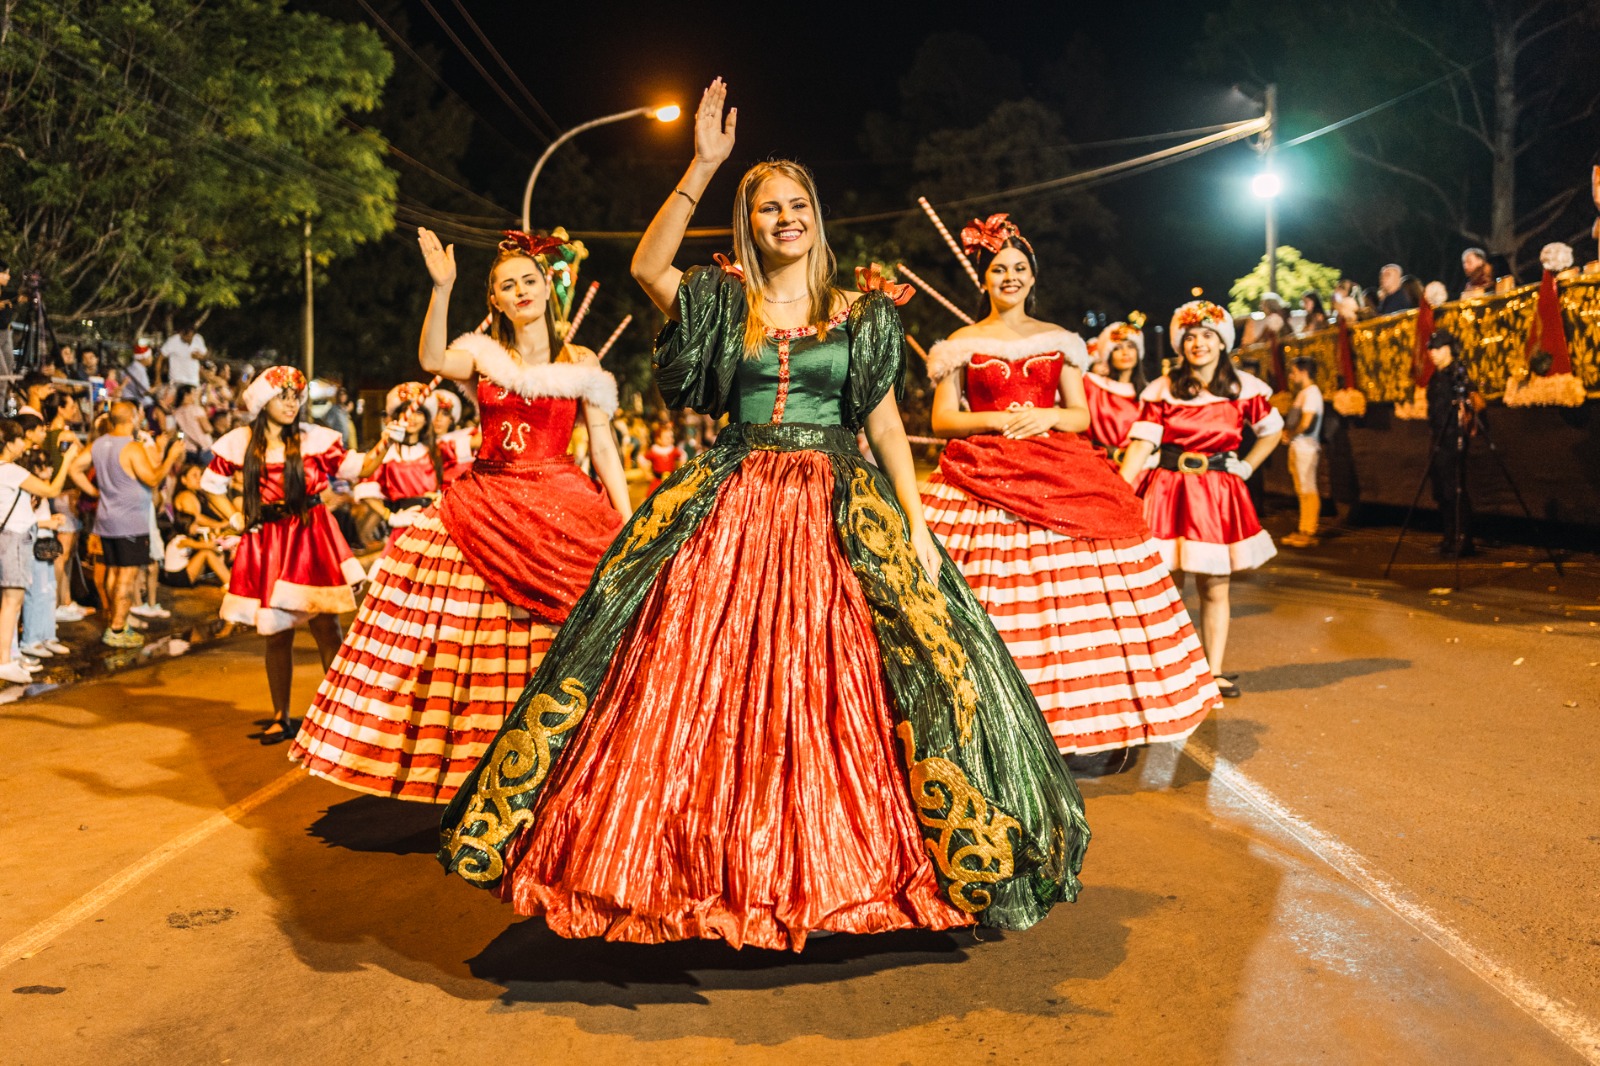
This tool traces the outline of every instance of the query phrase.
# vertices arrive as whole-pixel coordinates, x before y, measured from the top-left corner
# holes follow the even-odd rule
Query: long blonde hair
[[[825,336],[833,310],[837,261],[826,240],[819,197],[814,177],[806,166],[790,160],[774,160],[755,164],[741,179],[734,202],[732,227],[735,257],[742,268],[747,307],[744,347],[746,358],[758,357],[766,339],[767,322],[763,313],[767,280],[754,239],[751,222],[752,199],[762,183],[775,176],[787,177],[801,186],[812,205],[816,239],[807,256],[807,285],[810,299],[808,321],[820,337]]]
[[[496,307],[494,300],[495,275],[499,265],[512,260],[522,258],[532,261],[544,277],[547,289],[547,302],[544,320],[548,331],[551,362],[564,361],[565,350],[564,333],[559,321],[560,307],[550,276],[548,265],[543,256],[534,256],[519,248],[505,246],[510,242],[503,242],[486,278],[486,300],[490,318],[489,336],[510,351],[516,352],[516,329],[510,318]]]

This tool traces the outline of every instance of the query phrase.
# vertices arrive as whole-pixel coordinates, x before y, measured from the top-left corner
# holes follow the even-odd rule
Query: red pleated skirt
[[[592,706],[542,795],[533,823],[513,845],[501,891],[521,914],[540,915],[560,935],[650,943],[691,938],[720,938],[734,945],[799,950],[811,930],[872,933],[902,928],[946,929],[971,923],[938,889],[911,804],[868,605],[832,530],[833,465],[821,452],[755,451],[719,489],[716,507],[657,577],[622,643]]]
[[[450,801],[493,739],[551,641],[555,630],[501,599],[454,544],[433,506],[415,524],[399,531],[374,570],[365,599],[301,725],[289,756],[315,774],[361,792],[426,802]]]
[[[1154,536],[1159,540],[1164,559],[1169,569],[1219,576],[1258,567],[1277,553],[1269,534],[1262,529],[1244,481],[1222,470],[1195,474],[1155,468],[1144,471],[1136,489],[1145,502],[1145,515]]]
[[[972,496],[943,478],[941,467],[922,492],[927,521],[985,609],[1033,691],[1061,753],[1085,753],[1181,739],[1191,733],[1220,699],[1198,638],[1155,541],[1141,530],[1136,537],[1069,537]]]

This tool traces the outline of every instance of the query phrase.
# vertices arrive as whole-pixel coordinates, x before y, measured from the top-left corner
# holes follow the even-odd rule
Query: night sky
[[[1190,66],[1208,14],[1223,1],[1082,4],[864,4],[844,15],[831,5],[651,4],[579,3],[552,9],[468,0],[467,5],[559,127],[648,103],[675,101],[690,110],[710,77],[723,75],[740,110],[739,146],[697,222],[721,225],[738,172],[751,161],[775,155],[796,157],[817,171],[825,206],[860,173],[858,136],[864,111],[894,106],[899,81],[923,37],[939,31],[969,32],[1010,58],[1026,89],[1079,38],[1104,55],[1109,105],[1068,118],[1068,132],[1083,140],[1075,125],[1100,137],[1146,134],[1253,117],[1260,109],[1223,81],[1199,77]],[[1216,299],[1261,257],[1264,238],[1262,206],[1247,193],[1257,157],[1242,142],[1156,172],[1102,186],[1096,193],[1118,216],[1125,264],[1139,279],[1144,308],[1160,319],[1197,284]],[[507,136],[527,143],[530,158],[542,148],[448,42],[420,4],[408,5],[413,35],[433,39],[447,57],[441,65],[446,78]],[[687,164],[693,143],[687,118],[667,127],[637,121],[582,135],[579,145],[592,158],[621,148]],[[1317,249],[1296,240],[1298,214],[1315,208],[1294,195],[1293,157],[1282,161],[1292,186],[1281,207],[1280,240],[1318,259]],[[1104,163],[1162,146],[1119,148],[1093,158]],[[1339,264],[1363,279],[1375,280],[1378,263]],[[407,57],[396,55],[397,77],[416,73]],[[434,0],[439,13],[460,25],[452,4]],[[1026,230],[1026,204],[1014,212]],[[530,42],[513,50],[511,37]]]

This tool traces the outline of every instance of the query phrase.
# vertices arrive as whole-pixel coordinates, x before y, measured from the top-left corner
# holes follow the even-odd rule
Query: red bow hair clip
[[[996,213],[984,220],[974,219],[961,230],[961,239],[964,250],[970,256],[980,248],[996,254],[1008,239],[1019,238],[1025,246],[1028,242],[1022,236],[1016,224],[1010,221],[1008,213]]]
[[[568,242],[564,239],[548,236],[540,236],[517,230],[507,230],[502,232],[504,238],[499,243],[500,250],[507,252],[520,252],[530,257],[537,257],[562,246]]]
[[[857,266],[855,270],[858,291],[865,293],[876,291],[882,292],[897,306],[902,306],[910,300],[916,291],[913,285],[893,282],[882,274],[881,264],[872,263],[865,266]]]

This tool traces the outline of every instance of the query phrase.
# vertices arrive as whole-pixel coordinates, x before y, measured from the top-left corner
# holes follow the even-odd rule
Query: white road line
[[[55,914],[0,947],[0,969],[32,956],[62,933],[126,893],[159,869],[222,829],[237,822],[249,813],[282,793],[306,777],[303,771],[296,769],[287,772],[255,792],[215,814],[126,867]]]
[[[1426,907],[1408,898],[1399,887],[1373,870],[1357,851],[1301,818],[1269,792],[1204,744],[1191,737],[1183,751],[1215,779],[1245,800],[1328,865],[1472,971],[1590,1062],[1600,1064],[1600,1030],[1591,1019],[1551,999],[1515,972],[1475,948]]]

